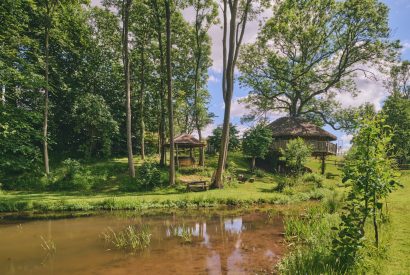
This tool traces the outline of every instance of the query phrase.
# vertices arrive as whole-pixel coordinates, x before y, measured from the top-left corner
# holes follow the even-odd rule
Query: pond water
[[[209,212],[150,215],[135,215],[123,212],[99,214],[88,217],[30,221],[16,220],[11,221],[0,220],[0,274],[196,274],[249,274],[274,272],[274,266],[286,251],[283,239],[283,225],[281,216],[270,217],[261,211],[252,210],[244,213],[231,213],[225,211],[221,214]],[[121,230],[130,225],[137,226],[148,226],[151,236],[151,242],[148,248],[131,253],[109,246],[101,236],[109,227],[114,231]],[[172,234],[177,228],[188,228],[192,235],[192,243],[184,243],[181,237]],[[55,252],[43,248],[42,245],[50,245],[55,244]]]

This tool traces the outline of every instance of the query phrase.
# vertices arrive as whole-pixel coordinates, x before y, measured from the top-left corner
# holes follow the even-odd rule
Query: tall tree
[[[44,104],[43,127],[43,148],[44,168],[47,175],[50,173],[49,163],[48,142],[48,130],[49,108],[49,48],[50,32],[53,27],[53,18],[55,11],[59,4],[59,0],[42,0],[42,6],[44,10],[44,16],[45,20],[44,25],[44,77],[45,81],[44,92]]]
[[[218,8],[217,3],[212,0],[191,0],[190,4],[194,9],[195,13],[194,30],[195,48],[194,52],[195,58],[194,87],[194,109],[195,123],[199,139],[199,141],[202,141],[202,133],[201,129],[203,126],[201,122],[201,110],[199,94],[202,85],[200,77],[203,69],[207,69],[207,64],[203,63],[209,63],[207,59],[208,55],[203,52],[207,41],[207,32],[212,25],[217,23]],[[203,166],[204,164],[204,153],[203,148],[200,149],[199,164]]]
[[[159,57],[160,65],[159,69],[160,81],[159,89],[160,107],[159,135],[160,164],[162,167],[165,163],[165,152],[166,130],[166,119],[165,96],[165,79],[164,81],[166,75],[165,70],[165,56],[163,51],[164,47],[162,37],[162,22],[161,11],[159,6],[157,0],[151,0],[151,6],[153,13],[158,44],[159,52]]]
[[[174,127],[173,106],[172,83],[172,75],[171,52],[171,10],[172,0],[165,0],[166,28],[166,60],[167,82],[167,91],[168,113],[169,132],[170,148],[170,154],[169,177],[169,184],[174,186],[175,182],[175,171],[174,148]]]
[[[132,2],[132,0],[123,0],[122,14],[123,14],[122,21],[123,19],[123,31],[122,35],[123,43],[123,57],[124,75],[125,83],[126,105],[126,116],[127,138],[128,164],[130,177],[135,178],[135,169],[133,159],[132,137],[131,122],[131,99],[130,76],[129,48],[129,34],[128,30],[129,26],[129,14]]]
[[[377,66],[387,59],[395,58],[398,43],[389,41],[388,10],[386,5],[376,0],[363,1],[359,0],[283,0],[274,5],[273,16],[266,22],[258,36],[257,42],[246,46],[242,52],[239,67],[241,74],[241,82],[252,89],[245,102],[253,108],[255,117],[270,111],[277,111],[284,112],[290,116],[303,116],[311,119],[318,118],[326,123],[332,124],[329,118],[341,107],[335,96],[342,93],[349,93],[355,96],[358,92],[354,79],[358,72],[368,77],[375,77],[374,73],[369,68],[373,65]]]
[[[222,92],[225,106],[224,115],[222,136],[220,152],[219,153],[217,169],[215,175],[215,179],[212,185],[218,188],[222,188],[222,178],[225,167],[227,155],[229,139],[230,114],[231,108],[231,103],[234,90],[234,72],[243,38],[247,22],[254,14],[258,12],[261,8],[255,0],[223,0],[222,13],[223,11],[223,37],[222,41],[223,53],[222,84]],[[230,16],[229,23],[229,27],[228,24],[228,15]],[[262,2],[261,2],[261,4],[267,4]]]

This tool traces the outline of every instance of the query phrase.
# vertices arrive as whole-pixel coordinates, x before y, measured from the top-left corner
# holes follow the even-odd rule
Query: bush
[[[315,184],[316,187],[319,188],[323,187],[324,178],[320,175],[315,173],[308,173],[303,175],[302,179],[304,183],[311,183]]]
[[[126,191],[152,190],[157,187],[161,186],[163,181],[161,179],[161,172],[158,166],[155,162],[146,161],[137,169],[136,178],[134,179],[130,179],[123,184],[122,189]]]
[[[265,175],[266,174],[265,171],[264,171],[260,169],[254,169],[253,174],[257,177],[259,178],[263,178]]]
[[[75,160],[68,158],[62,162],[63,168],[63,174],[60,179],[56,179],[54,183],[51,184],[50,188],[54,190],[81,191],[87,190],[91,189],[93,181],[90,171],[86,171],[77,160]]]
[[[281,153],[282,155],[281,160],[285,161],[287,168],[289,168],[292,173],[296,174],[300,174],[302,171],[305,163],[307,162],[308,158],[311,154],[311,147],[307,144],[306,144],[304,140],[300,138],[296,138],[289,141],[287,144],[285,150],[281,149]]]

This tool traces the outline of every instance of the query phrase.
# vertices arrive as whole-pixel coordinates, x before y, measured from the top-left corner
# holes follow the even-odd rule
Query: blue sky
[[[221,32],[219,27],[215,27],[210,30],[210,34],[213,40],[213,51],[212,56],[214,61],[214,65],[210,70],[210,78],[208,84],[208,88],[211,94],[212,98],[209,108],[209,110],[217,115],[213,124],[208,126],[206,130],[206,134],[210,134],[211,130],[222,123],[224,107],[221,90],[221,84],[220,61],[222,56],[220,52],[221,44]],[[404,47],[402,53],[402,59],[410,60],[410,0],[382,0],[390,9],[389,19],[392,35],[392,39],[399,39],[402,43]],[[358,86],[362,93],[356,98],[346,97],[341,97],[341,101],[348,105],[352,104],[357,105],[366,102],[371,102],[375,104],[377,109],[383,105],[383,100],[386,96],[386,92],[383,87],[381,81],[376,82],[365,79],[358,80]],[[248,126],[240,124],[240,118],[246,111],[244,107],[236,103],[236,99],[247,95],[249,89],[239,87],[239,83],[235,82],[234,99],[231,113],[232,121],[235,124],[242,130]],[[340,131],[335,131],[328,126],[324,128],[338,136],[338,144],[348,148],[349,141],[351,137]],[[257,22],[249,25],[247,32],[247,36],[245,35],[245,42],[251,42],[255,39],[257,32]],[[189,12],[183,14],[189,19]],[[263,16],[269,16],[266,12]]]

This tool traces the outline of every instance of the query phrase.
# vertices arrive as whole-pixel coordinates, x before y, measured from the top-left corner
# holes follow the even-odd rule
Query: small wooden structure
[[[182,134],[174,138],[175,150],[175,162],[177,167],[184,166],[190,166],[195,165],[196,161],[193,155],[193,149],[197,148],[203,152],[204,146],[205,148],[205,143],[201,142],[196,138],[189,134]],[[170,143],[166,144],[165,143],[165,147],[170,148]],[[182,153],[186,153],[188,151],[189,155],[181,155]],[[165,160],[167,159],[165,155]]]
[[[322,161],[322,174],[324,174],[325,168],[325,158],[329,155],[337,155],[337,145],[331,142],[337,140],[337,137],[316,125],[302,118],[296,117],[281,117],[273,122],[268,126],[272,131],[273,140],[272,145],[272,151],[278,155],[280,153],[280,149],[285,149],[289,140],[301,137],[306,143],[310,145],[312,149],[312,155],[321,157]]]
[[[207,181],[203,180],[199,181],[194,181],[187,183],[187,191],[205,191],[209,189],[209,185]]]

